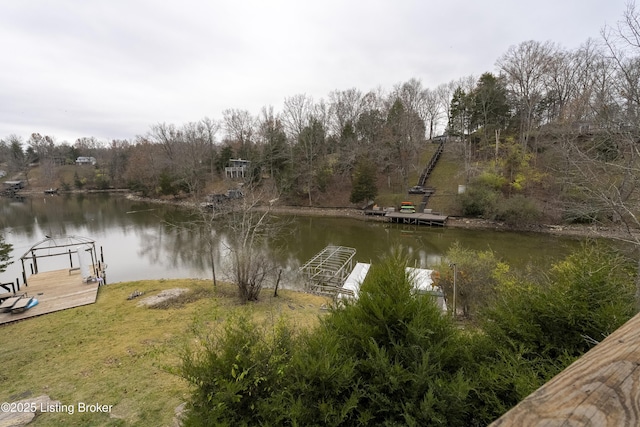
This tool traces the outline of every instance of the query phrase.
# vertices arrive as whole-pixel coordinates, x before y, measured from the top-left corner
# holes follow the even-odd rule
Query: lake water
[[[0,282],[10,282],[22,277],[22,267],[19,259],[31,247],[48,236],[73,235],[94,239],[104,252],[105,261],[108,265],[107,283],[166,278],[211,278],[211,268],[206,245],[196,234],[171,225],[180,223],[186,219],[184,209],[174,206],[134,201],[119,195],[97,194],[75,195],[35,196],[19,200],[0,198],[0,227],[4,233],[6,242],[13,244],[12,255],[14,262],[4,273],[0,273]],[[355,219],[299,216],[280,218],[287,221],[287,232],[279,237],[284,243],[283,251],[278,257],[278,262],[285,268],[288,285],[295,287],[297,269],[327,245],[340,245],[356,248],[356,261],[374,262],[389,253],[394,246],[402,246],[415,266],[429,268],[440,262],[449,247],[456,241],[472,249],[492,249],[503,259],[516,267],[531,264],[545,268],[577,247],[579,240],[536,233],[523,233],[410,226]],[[219,230],[222,240],[216,263],[218,273],[222,277],[227,261],[224,256],[224,234],[230,230]],[[41,271],[68,267],[63,259],[51,259],[50,267],[38,262]]]

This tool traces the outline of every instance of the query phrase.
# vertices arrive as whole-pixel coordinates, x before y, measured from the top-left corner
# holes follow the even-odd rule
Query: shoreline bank
[[[631,236],[626,231],[603,225],[551,224],[532,224],[521,227],[515,227],[501,222],[477,218],[451,217],[447,219],[446,227],[469,229],[490,230],[508,232],[523,232],[542,233],[561,236],[567,236],[587,238],[602,238],[630,242],[636,237],[640,242],[640,232]],[[285,215],[348,218],[366,221],[385,221],[382,217],[364,215],[362,210],[355,208],[280,206],[273,206],[269,208],[264,206],[257,208],[263,211],[269,209],[272,213]],[[126,197],[132,200],[144,201],[155,203],[178,205],[186,207],[194,207],[193,203],[176,200],[167,200],[143,198],[130,193]]]

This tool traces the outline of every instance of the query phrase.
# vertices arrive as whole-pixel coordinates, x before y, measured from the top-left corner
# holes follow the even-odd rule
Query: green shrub
[[[493,304],[482,311],[483,342],[476,341],[474,359],[479,363],[476,367],[476,385],[470,403],[476,414],[488,423],[500,415],[548,381],[629,319],[635,312],[633,266],[625,259],[609,248],[595,242],[586,242],[581,249],[555,265],[544,280],[537,283],[514,280],[513,276],[503,275],[497,287],[497,296]]]
[[[313,402],[324,402],[327,408],[332,408],[333,420],[348,425],[463,425],[468,414],[465,401],[472,386],[463,374],[465,363],[465,352],[462,338],[448,316],[443,315],[429,295],[413,295],[412,280],[405,271],[406,262],[399,254],[373,266],[361,288],[359,300],[355,303],[334,311],[322,322],[321,328],[312,339],[321,341],[335,340],[338,356],[331,356],[333,370],[340,369],[342,376],[335,375],[329,378],[341,378],[339,387],[324,387],[309,399],[300,391],[296,406],[309,408],[312,419],[323,419],[323,409]],[[304,383],[311,383],[313,378],[307,378]],[[311,348],[321,348],[317,343]],[[340,392],[334,395],[335,388]]]
[[[109,188],[110,183],[109,179],[107,175],[103,173],[97,172],[95,176],[95,185],[97,189],[104,190]]]
[[[173,177],[164,171],[159,177],[158,186],[158,193],[161,195],[173,195],[177,194],[178,190],[175,186]]]
[[[181,376],[190,382],[194,387],[190,402],[183,425],[188,426],[215,425],[250,425],[271,424],[268,418],[272,408],[268,404],[272,395],[284,389],[283,383],[293,346],[292,331],[283,323],[276,324],[272,329],[254,324],[244,316],[233,316],[226,320],[221,329],[216,329],[211,333],[202,333],[198,335],[200,347],[195,350],[188,348],[182,356]]]
[[[485,321],[484,328],[496,341],[519,343],[530,349],[531,354],[546,356],[552,359],[567,355],[574,358],[581,355],[628,320],[635,312],[635,289],[633,277],[634,271],[629,261],[601,243],[587,241],[580,250],[553,266],[545,283],[499,287],[496,303],[484,313]]]
[[[539,220],[541,214],[533,201],[521,195],[517,195],[509,198],[502,198],[496,207],[495,220],[502,221],[510,225],[519,225],[532,224]]]
[[[256,325],[242,317],[232,316],[222,325],[217,325],[212,334],[198,333],[198,344],[184,353],[180,374],[194,386],[184,426],[217,425],[416,425],[451,425],[482,426],[490,423],[551,378],[635,314],[633,265],[611,249],[594,242],[586,242],[582,249],[556,264],[542,280],[524,279],[495,258],[489,251],[478,254],[459,247],[451,253],[462,272],[480,283],[487,282],[490,290],[484,298],[478,328],[468,323],[463,330],[453,324],[451,316],[444,316],[428,295],[414,295],[405,257],[395,255],[373,266],[363,284],[358,301],[332,310],[321,320],[319,327],[296,336],[282,323],[268,327]]]
[[[446,254],[446,261],[442,262],[437,268],[440,274],[437,283],[445,293],[449,305],[449,309],[453,310],[453,297],[454,289],[453,282],[454,271],[450,264],[456,264],[456,311],[467,319],[473,319],[480,309],[485,307],[492,299],[498,280],[495,273],[500,269],[508,269],[508,266],[500,261],[492,250],[476,251],[463,247],[459,242],[455,242],[448,250]]]
[[[496,209],[497,204],[500,196],[500,192],[487,186],[473,184],[467,187],[467,191],[458,197],[463,215],[471,217],[478,217],[491,218]]]
[[[82,177],[82,178],[79,176],[77,172],[75,172],[74,175],[74,184],[77,189],[82,189],[86,183],[87,182],[86,178]]]

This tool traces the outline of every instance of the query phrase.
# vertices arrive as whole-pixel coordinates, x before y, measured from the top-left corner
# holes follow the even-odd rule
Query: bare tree
[[[227,109],[223,111],[224,129],[228,140],[233,144],[237,144],[238,147],[236,151],[239,157],[249,158],[253,142],[256,124],[256,120],[247,110],[231,109]]]
[[[179,130],[174,124],[159,123],[155,125],[152,125],[150,130],[147,134],[145,138],[148,141],[159,145],[162,149],[165,155],[167,168],[171,169],[175,163],[175,159],[179,152],[180,148],[179,146],[182,136]]]
[[[7,148],[8,165],[10,169],[10,172],[18,172],[23,173],[28,184],[29,182],[30,164],[37,159],[35,153],[31,147],[25,150],[23,148],[23,142],[21,137],[14,134],[12,134],[3,140]]]
[[[117,187],[124,184],[123,179],[131,149],[131,144],[126,140],[112,140],[112,141],[107,152],[107,156],[106,160],[110,179],[113,185]]]
[[[445,123],[450,123],[451,119],[451,103],[453,94],[459,85],[456,81],[451,81],[444,84],[439,85],[435,90],[439,105],[444,115]]]
[[[423,109],[422,116],[427,124],[428,134],[428,138],[429,140],[433,139],[436,128],[437,130],[438,122],[442,115],[442,107],[439,101],[437,91],[425,88],[422,95],[423,101]]]
[[[576,85],[578,77],[582,70],[580,68],[579,56],[566,50],[559,49],[552,52],[544,81],[546,97],[546,121],[551,122],[555,121],[566,122],[570,117],[568,108],[571,100],[577,96],[578,87]]]
[[[262,109],[261,115],[258,124],[258,131],[257,135],[262,154],[261,160],[270,177],[275,179],[277,185],[280,187],[282,183],[282,177],[290,163],[291,160],[286,141],[286,135],[281,120],[274,112],[272,106]]]
[[[271,205],[278,199],[266,200],[266,193],[255,188],[247,188],[244,196],[225,217],[225,224],[229,231],[227,243],[231,261],[230,270],[230,276],[237,286],[240,299],[245,302],[258,300],[262,288],[270,279],[275,277],[276,269],[275,263],[271,253],[270,243],[280,226],[270,214]]]
[[[333,135],[340,136],[348,123],[353,125],[359,117],[363,107],[363,96],[362,92],[355,88],[341,91],[334,91],[329,94],[329,109],[331,118],[329,127],[328,128]]]
[[[511,46],[505,54],[495,63],[506,76],[508,88],[513,95],[520,119],[520,141],[526,150],[531,132],[538,123],[539,118],[536,113],[540,104],[545,96],[545,87],[544,83],[554,54],[557,50],[556,46],[550,42],[542,43],[533,40],[524,42],[516,46]]]
[[[204,121],[191,122],[184,125],[181,131],[182,138],[179,142],[180,149],[175,159],[176,164],[175,168],[178,178],[185,183],[190,193],[194,196],[196,200],[200,198],[200,193],[205,183],[207,173],[212,171],[213,167],[214,143],[215,133],[216,129],[210,127],[211,123]]]
[[[562,148],[566,155],[566,175],[570,191],[569,206],[576,214],[594,222],[612,222],[621,224],[626,233],[617,237],[631,243],[640,250],[640,153],[637,142],[640,138],[640,126],[638,122],[638,108],[640,104],[640,63],[638,59],[640,52],[640,16],[633,3],[629,3],[622,20],[616,27],[603,29],[602,35],[617,70],[616,75],[601,69],[594,74],[604,93],[591,98],[603,97],[597,103],[600,110],[596,112],[604,125],[591,132],[588,137],[568,133],[564,139]],[[639,256],[636,277],[636,303],[640,308],[640,260]],[[611,77],[615,77],[615,86],[619,89],[618,96],[608,90]]]
[[[313,99],[305,94],[299,94],[291,97],[285,98],[284,107],[282,114],[282,120],[288,137],[291,142],[295,143],[303,129],[308,125],[313,109]]]
[[[566,110],[567,121],[582,122],[587,123],[596,121],[598,112],[603,110],[603,100],[609,99],[613,89],[613,69],[611,59],[605,55],[599,43],[589,39],[578,49],[572,54],[571,65],[575,70],[573,77],[573,86],[574,94],[569,100]]]
[[[166,157],[160,145],[152,143],[144,137],[138,137],[135,144],[131,147],[126,169],[124,173],[124,179],[133,190],[140,191],[145,196],[151,196],[155,194],[161,174],[166,168]]]
[[[313,203],[312,195],[315,189],[316,178],[318,166],[325,143],[325,130],[321,122],[312,117],[309,123],[298,136],[298,141],[295,152],[299,160],[297,163],[297,174],[301,181],[304,192],[307,194],[309,206]]]

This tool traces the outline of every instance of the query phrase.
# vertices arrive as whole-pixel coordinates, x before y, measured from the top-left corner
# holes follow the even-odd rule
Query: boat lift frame
[[[329,245],[313,257],[305,264],[300,269],[311,291],[326,294],[335,294],[342,286],[345,280],[353,269],[356,250],[349,247]]]

